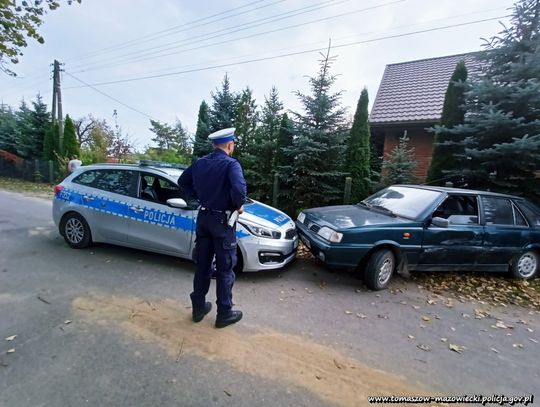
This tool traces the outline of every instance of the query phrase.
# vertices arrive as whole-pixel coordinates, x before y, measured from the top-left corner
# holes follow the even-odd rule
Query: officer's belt
[[[214,213],[225,214],[229,215],[232,212],[229,210],[219,210],[203,207],[201,207],[200,210],[206,212]]]

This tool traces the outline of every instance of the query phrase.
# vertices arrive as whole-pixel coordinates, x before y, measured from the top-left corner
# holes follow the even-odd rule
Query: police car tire
[[[395,270],[396,260],[394,253],[388,249],[380,249],[371,254],[367,263],[364,275],[364,281],[368,288],[372,290],[377,291],[387,288]]]
[[[540,266],[540,257],[538,252],[532,250],[528,250],[519,254],[514,257],[511,263],[510,272],[513,277],[517,279],[526,280],[531,279],[537,276]]]
[[[84,248],[90,246],[92,242],[91,233],[89,226],[84,217],[77,213],[73,212],[67,214],[62,218],[61,227],[61,233],[63,236],[65,241],[73,248],[78,248],[76,249]],[[78,225],[82,234],[80,239],[74,240],[68,236],[68,227],[75,227]]]

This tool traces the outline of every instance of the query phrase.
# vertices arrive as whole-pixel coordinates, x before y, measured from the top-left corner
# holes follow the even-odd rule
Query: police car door
[[[167,199],[180,197],[180,191],[177,185],[165,178],[149,172],[139,172],[137,195],[133,200],[134,203],[130,223],[130,233],[128,239],[129,244],[145,249],[191,258],[191,253],[194,237],[194,210],[174,208],[166,204]]]

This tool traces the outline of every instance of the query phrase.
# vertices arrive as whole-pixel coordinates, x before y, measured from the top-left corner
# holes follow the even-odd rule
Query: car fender
[[[372,248],[364,255],[360,262],[360,266],[364,266],[367,262],[372,254],[376,251],[384,248],[392,250],[396,258],[398,266],[399,268],[407,257],[403,255],[400,245],[396,242],[391,240],[379,240],[374,243]]]
[[[539,253],[540,255],[540,243],[528,243],[523,249],[524,250],[522,251],[533,250]]]

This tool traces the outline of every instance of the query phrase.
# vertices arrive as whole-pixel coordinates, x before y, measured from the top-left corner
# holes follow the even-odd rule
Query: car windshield
[[[381,208],[394,215],[411,219],[415,219],[430,206],[441,194],[441,192],[418,188],[393,186],[382,190],[367,198],[362,202],[365,206],[376,210]]]

